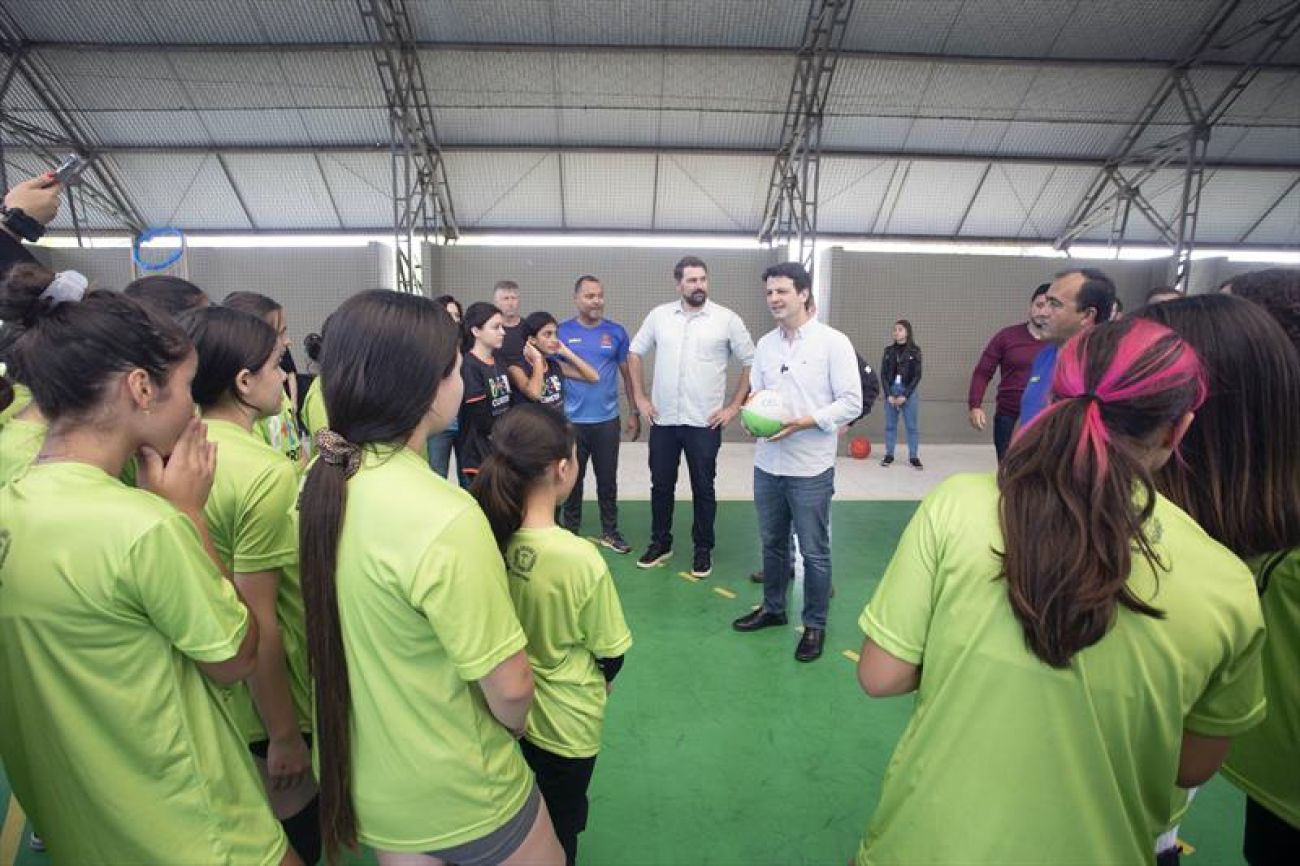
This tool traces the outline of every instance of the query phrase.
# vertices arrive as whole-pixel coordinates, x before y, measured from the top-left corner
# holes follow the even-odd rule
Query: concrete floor
[[[952,474],[970,472],[994,472],[997,466],[992,445],[924,445],[921,454],[925,469],[918,472],[906,463],[906,449],[901,443],[896,455],[899,461],[889,468],[879,466],[883,451],[877,448],[867,460],[839,457],[836,466],[836,500],[920,500],[938,483]],[[717,498],[721,500],[752,500],[753,444],[725,442],[720,449],[716,485]],[[649,500],[650,482],[646,443],[642,442],[622,442],[619,463],[619,500]],[[689,478],[683,461],[679,471],[677,501],[688,501],[690,497]],[[584,499],[595,500],[594,477],[589,469],[584,491]]]

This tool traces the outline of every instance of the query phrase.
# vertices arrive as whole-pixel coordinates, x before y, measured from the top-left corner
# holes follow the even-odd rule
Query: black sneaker
[[[910,465],[914,468],[918,470],[922,470],[924,468],[922,463],[918,458],[912,457],[914,458],[910,458]]]
[[[652,542],[644,553],[637,561],[637,566],[641,568],[652,568],[658,566],[669,558],[672,554],[671,547]]]
[[[764,581],[764,573],[761,569],[750,574],[750,579],[752,583],[762,584]]]
[[[887,467],[893,464],[894,460],[894,456],[887,454],[882,460],[880,466]]]
[[[601,545],[614,551],[620,554],[626,554],[631,551],[631,547],[618,530],[613,530],[603,534],[599,541]]]
[[[709,576],[712,571],[712,562],[711,551],[707,549],[696,549],[694,553],[691,575],[697,578],[703,578]]]

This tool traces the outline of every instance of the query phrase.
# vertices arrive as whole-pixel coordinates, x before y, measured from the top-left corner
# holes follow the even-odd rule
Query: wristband
[[[34,242],[40,239],[46,232],[46,227],[20,208],[2,207],[0,211],[0,220],[12,232],[30,242]]]

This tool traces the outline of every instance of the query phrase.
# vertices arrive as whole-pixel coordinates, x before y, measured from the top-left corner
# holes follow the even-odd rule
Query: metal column
[[[819,177],[823,116],[835,69],[855,0],[811,0],[783,122],[781,141],[772,170],[764,213],[758,236],[760,242],[771,245],[798,242],[800,262],[811,272],[815,254]]]
[[[1134,210],[1155,228],[1172,252],[1171,282],[1178,287],[1185,288],[1189,276],[1205,170],[1206,154],[1212,130],[1254,78],[1300,28],[1300,0],[1289,0],[1233,31],[1225,32],[1227,25],[1242,4],[1241,0],[1226,0],[1202,29],[1190,51],[1169,71],[1114,154],[1102,168],[1053,246],[1067,251],[1072,243],[1102,224],[1111,223],[1110,246],[1119,247],[1125,239],[1130,213]],[[1207,103],[1198,92],[1191,75],[1210,55],[1258,38],[1258,43],[1249,59],[1237,64],[1231,80]],[[1160,215],[1143,191],[1143,185],[1164,168],[1182,168],[1184,175],[1177,214],[1173,224]],[[1176,97],[1187,125],[1182,131],[1153,143],[1140,144],[1148,130]]]
[[[392,194],[397,290],[419,294],[424,289],[416,260],[416,244],[434,238],[448,243],[460,237],[443,160],[433,120],[432,109],[405,0],[358,0],[358,6],[372,43],[372,52],[384,91],[389,117]]]

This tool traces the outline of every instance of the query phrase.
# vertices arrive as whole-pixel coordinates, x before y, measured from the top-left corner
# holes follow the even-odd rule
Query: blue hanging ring
[[[159,271],[167,269],[180,260],[184,253],[184,234],[180,229],[168,227],[149,228],[141,233],[132,242],[132,254],[133,260],[137,266],[146,271]],[[141,247],[143,243],[165,237],[176,237],[182,244],[159,261],[146,261],[141,254]]]

